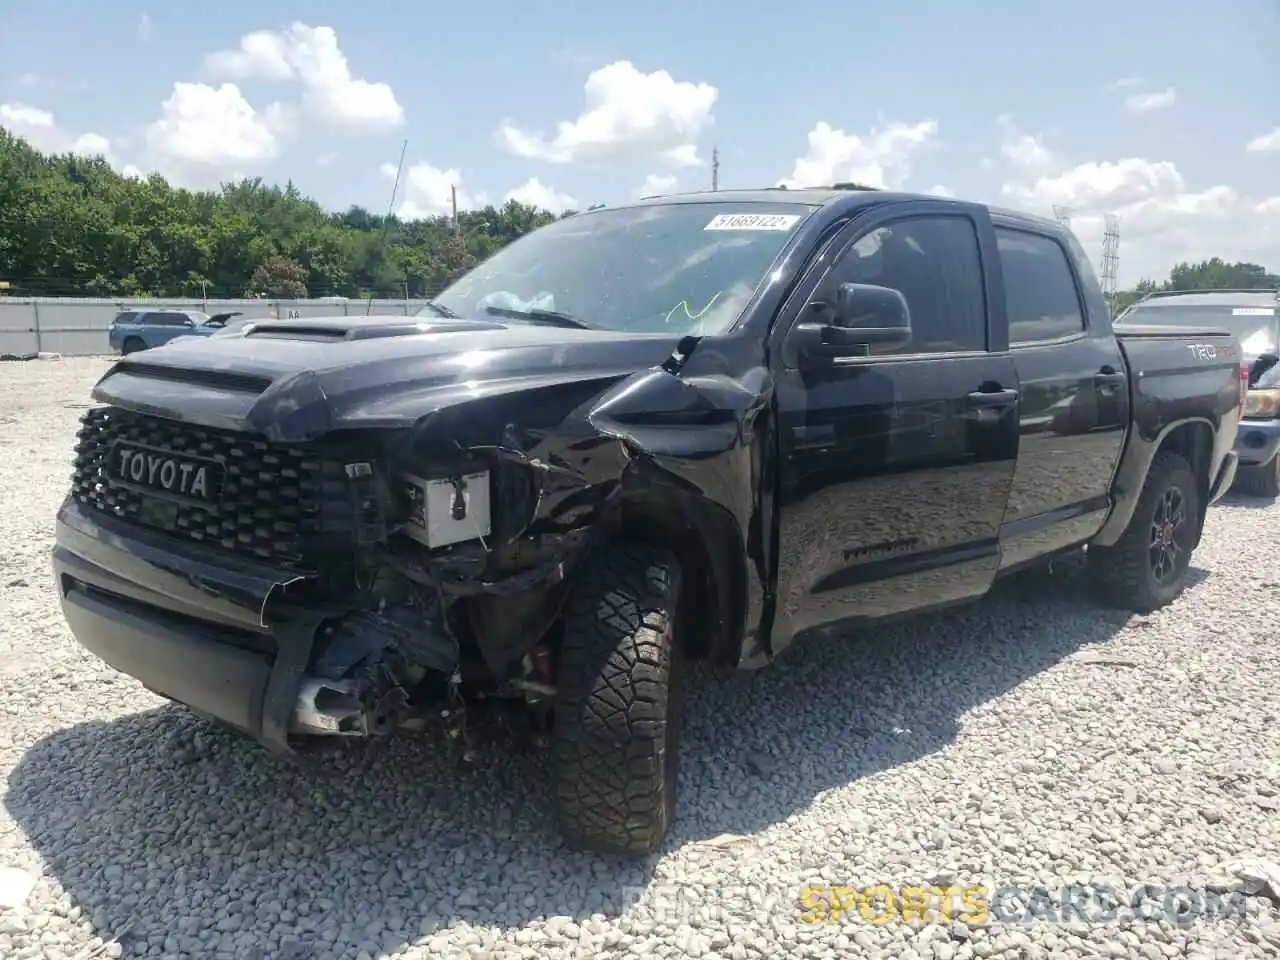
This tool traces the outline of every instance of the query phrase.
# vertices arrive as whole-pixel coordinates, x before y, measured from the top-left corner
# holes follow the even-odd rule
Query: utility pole
[[[711,188],[713,192],[718,191],[719,173],[719,161],[718,148],[713,145],[712,166],[712,183]]]
[[[457,194],[456,185],[451,185],[451,204],[452,208],[451,229],[455,235],[458,231],[458,217]]]

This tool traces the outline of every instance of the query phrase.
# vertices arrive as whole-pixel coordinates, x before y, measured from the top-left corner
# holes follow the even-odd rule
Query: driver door
[[[994,236],[984,210],[963,205],[901,204],[855,221],[829,268],[802,281],[793,302],[828,301],[842,282],[877,284],[899,290],[908,301],[913,336],[904,346],[872,347],[867,355],[808,365],[802,359],[784,361],[777,377],[779,456],[779,544],[774,650],[807,629],[841,622],[877,619],[979,597],[991,586],[999,565],[999,531],[1013,477],[1018,443],[1017,373],[1008,349],[1003,308],[993,296],[981,263],[994,253]],[[779,317],[788,330],[798,317]]]

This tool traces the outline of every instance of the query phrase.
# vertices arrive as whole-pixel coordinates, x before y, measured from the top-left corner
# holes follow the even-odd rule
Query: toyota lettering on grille
[[[226,470],[225,465],[218,461],[135,444],[117,443],[111,449],[107,466],[108,477],[112,482],[143,492],[171,499],[208,505],[214,504],[220,499]]]

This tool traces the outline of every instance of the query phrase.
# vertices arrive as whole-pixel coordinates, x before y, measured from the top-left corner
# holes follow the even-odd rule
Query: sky
[[[1218,256],[1280,267],[1280,0],[1229,0],[1223,7],[1152,0],[1075,0],[1070,5],[999,0],[861,0],[857,3],[744,0],[649,0],[634,4],[489,0],[452,4],[262,0],[158,5],[152,0],[54,0],[49,7],[9,0],[0,32],[0,124],[41,149],[103,155],[126,175],[159,171],[175,184],[203,189],[245,175],[294,184],[332,210],[357,205],[414,218],[448,212],[453,187],[461,209],[514,199],[556,210],[709,188],[717,149],[720,188],[826,184],[854,179],[878,187],[942,194],[1048,215],[1064,212],[1100,271],[1105,216],[1119,218],[1119,286],[1165,277],[1176,262]],[[405,168],[393,201],[392,191],[403,146]]]

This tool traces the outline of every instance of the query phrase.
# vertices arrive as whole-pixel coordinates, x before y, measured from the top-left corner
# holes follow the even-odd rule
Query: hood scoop
[[[479,332],[506,329],[502,323],[478,320],[452,320],[432,321],[409,318],[398,320],[369,322],[354,318],[348,323],[330,321],[314,323],[294,321],[255,323],[248,325],[243,335],[245,339],[279,339],[299,341],[326,342],[354,341],[391,337],[460,332]]]

